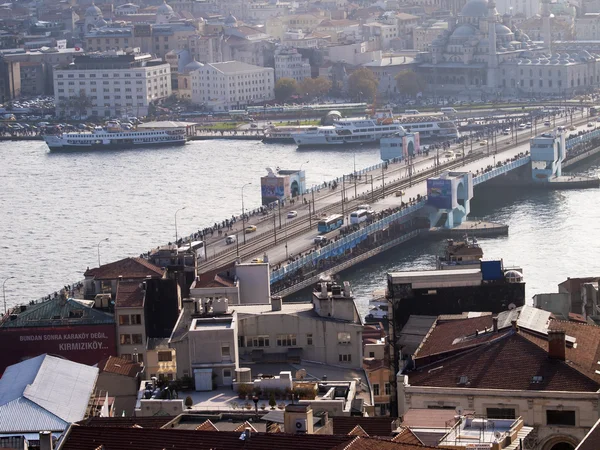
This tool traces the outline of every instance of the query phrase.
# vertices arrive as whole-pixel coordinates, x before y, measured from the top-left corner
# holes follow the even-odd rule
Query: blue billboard
[[[427,203],[439,209],[445,209],[452,210],[452,179],[440,179],[434,178],[427,180]]]

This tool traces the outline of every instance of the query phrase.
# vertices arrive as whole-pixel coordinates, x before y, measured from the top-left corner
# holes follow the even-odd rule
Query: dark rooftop
[[[139,281],[121,281],[118,283],[115,301],[116,308],[135,307],[143,307],[145,296],[145,290]]]
[[[88,427],[93,427],[130,428],[135,425],[144,428],[152,428],[159,429],[172,420],[177,416],[150,416],[148,417],[90,417],[79,422],[76,423],[79,425],[84,425]]]
[[[333,423],[333,433],[337,435],[347,435],[358,425],[370,436],[387,437],[392,436],[392,431],[396,429],[394,425],[395,419],[388,417],[373,417],[343,416],[332,417]]]
[[[164,270],[154,265],[142,258],[131,258],[131,257],[103,265],[97,268],[88,269],[83,275],[87,278],[93,278],[99,280],[114,280],[122,276],[123,279],[142,279],[149,276],[153,278],[162,278],[164,274]]]

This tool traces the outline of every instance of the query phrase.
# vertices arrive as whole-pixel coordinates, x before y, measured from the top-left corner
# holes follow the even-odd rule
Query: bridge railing
[[[427,201],[424,199],[416,203],[386,217],[342,238],[315,251],[271,273],[271,284],[279,281],[297,270],[310,263],[315,263],[322,259],[344,254],[348,250],[356,246],[367,238],[370,234],[384,229],[391,223],[411,214],[424,206]]]
[[[577,145],[581,143],[584,143],[595,138],[600,137],[600,129],[598,129],[593,131],[585,133],[585,134],[571,138],[566,141],[566,151]]]
[[[473,186],[480,184],[500,175],[529,163],[531,157],[527,156],[516,160],[502,166],[494,169],[488,172],[473,178]]]

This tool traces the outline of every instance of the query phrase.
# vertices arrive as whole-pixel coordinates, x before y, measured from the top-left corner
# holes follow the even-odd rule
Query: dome
[[[230,13],[226,19],[225,18],[224,23],[229,25],[231,24],[235,24],[237,23],[237,19]]]
[[[184,67],[184,71],[187,73],[203,68],[204,66],[203,64],[195,60],[189,63]]]
[[[475,28],[469,25],[465,24],[463,24],[456,28],[453,32],[451,36],[451,38],[468,38],[473,36],[477,33],[476,32]]]
[[[166,3],[166,0],[164,3],[157,8],[157,14],[167,15],[171,15],[174,13],[173,8]]]
[[[486,17],[488,14],[488,0],[469,0],[462,9],[459,15],[466,17]]]
[[[86,9],[85,16],[102,16],[102,13],[100,9],[93,3],[92,4],[92,5]]]
[[[520,283],[523,281],[523,277],[522,273],[515,270],[509,270],[504,273],[506,281],[510,283]]]
[[[506,26],[499,23],[496,23],[495,26],[495,30],[497,35],[508,35],[512,34],[512,31],[507,27]]]

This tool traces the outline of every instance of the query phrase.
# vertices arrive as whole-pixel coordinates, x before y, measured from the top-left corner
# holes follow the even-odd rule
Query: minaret
[[[548,50],[551,54],[552,52],[551,34],[550,21],[551,16],[550,11],[550,0],[542,0],[542,29],[544,45]]]
[[[497,86],[496,79],[498,68],[498,62],[496,44],[496,14],[497,14],[494,1],[490,0],[488,3],[488,33],[489,49],[487,75],[487,87],[494,90]]]

